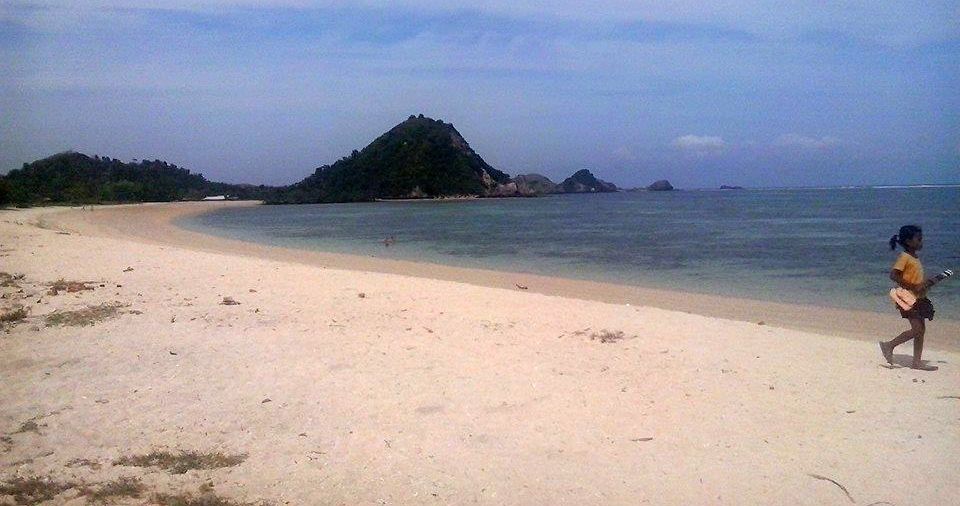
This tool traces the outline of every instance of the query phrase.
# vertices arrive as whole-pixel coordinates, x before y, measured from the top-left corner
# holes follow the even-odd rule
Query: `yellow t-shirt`
[[[923,267],[919,259],[903,251],[899,256],[893,266],[893,270],[901,271],[903,280],[909,283],[916,284],[920,284],[925,280]],[[921,297],[925,291],[915,294]]]

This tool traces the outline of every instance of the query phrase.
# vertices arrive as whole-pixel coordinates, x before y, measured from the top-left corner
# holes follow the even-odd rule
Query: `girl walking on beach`
[[[902,317],[909,321],[911,328],[888,342],[880,341],[879,345],[884,358],[888,363],[893,364],[893,351],[895,347],[912,339],[914,340],[912,369],[932,370],[936,368],[924,366],[921,359],[925,329],[925,320],[933,320],[934,310],[931,302],[926,296],[927,289],[933,284],[929,280],[925,280],[923,267],[918,257],[918,253],[923,247],[922,229],[915,225],[907,225],[899,228],[899,233],[890,239],[890,246],[893,251],[898,244],[905,250],[897,257],[889,276],[898,286],[911,292],[918,299],[908,311],[898,307]]]

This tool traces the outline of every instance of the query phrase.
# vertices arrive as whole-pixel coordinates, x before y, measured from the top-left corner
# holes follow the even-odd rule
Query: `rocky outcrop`
[[[659,180],[647,186],[647,191],[671,191],[675,190],[675,189],[668,180]]]
[[[524,197],[545,195],[558,192],[558,185],[545,176],[538,174],[527,174],[514,177],[507,183],[498,185],[489,195],[498,197],[519,196]]]
[[[563,181],[559,186],[559,191],[563,193],[584,193],[607,192],[617,192],[617,187],[613,184],[597,179],[588,169],[582,169]]]
[[[558,185],[545,176],[538,174],[525,174],[514,177],[512,181],[516,183],[519,190],[524,193],[539,194],[549,194],[558,192]]]

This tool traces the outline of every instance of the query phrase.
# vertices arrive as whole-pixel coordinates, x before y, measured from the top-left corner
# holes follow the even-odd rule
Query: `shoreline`
[[[245,207],[261,205],[259,201],[232,201],[228,202],[190,202],[135,204],[87,208],[92,211],[80,211],[76,208],[60,208],[41,215],[46,226],[65,231],[132,239],[154,244],[164,244],[202,251],[232,254],[328,268],[388,274],[457,282],[483,287],[517,290],[519,285],[527,288],[523,291],[564,298],[663,309],[704,316],[818,333],[874,342],[880,339],[887,340],[906,329],[904,320],[894,311],[880,313],[864,310],[777,302],[558,277],[345,254],[283,247],[210,235],[177,226],[176,220],[228,207]],[[960,320],[936,319],[929,324],[925,348],[960,352]]]

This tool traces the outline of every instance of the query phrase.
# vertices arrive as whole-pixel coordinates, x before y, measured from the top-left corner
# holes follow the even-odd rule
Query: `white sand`
[[[31,475],[95,484],[122,476],[138,476],[151,492],[180,493],[211,482],[217,494],[238,501],[310,504],[851,504],[839,486],[811,475],[829,477],[844,485],[856,503],[951,504],[960,492],[960,359],[954,322],[932,322],[925,356],[938,372],[883,368],[875,342],[647,307],[601,302],[650,292],[589,292],[592,301],[543,294],[586,288],[533,276],[497,276],[332,255],[311,255],[199,236],[164,225],[173,217],[222,203],[145,206],[66,212],[48,209],[0,211],[0,271],[23,273],[22,292],[2,287],[1,309],[27,304],[31,315],[0,336],[0,482]],[[174,474],[159,469],[112,465],[116,458],[166,449],[248,455],[239,466]],[[126,303],[120,314],[89,327],[45,327],[47,314],[106,302]],[[95,290],[49,296],[43,284],[59,279],[94,281]],[[819,309],[795,310],[783,325],[825,329]],[[729,315],[737,319],[754,310],[772,324],[778,306],[737,303]],[[899,317],[863,316],[863,325],[902,331]],[[471,281],[475,284],[348,269],[400,271]],[[85,504],[76,486],[55,497],[51,503]],[[626,339],[606,344],[590,337],[604,330],[623,333]],[[532,286],[528,291],[479,285],[509,285],[513,280]],[[677,301],[710,300],[673,293]],[[38,429],[14,433],[31,419]],[[75,463],[76,458],[98,463],[100,468]],[[220,305],[226,295],[241,304]]]

